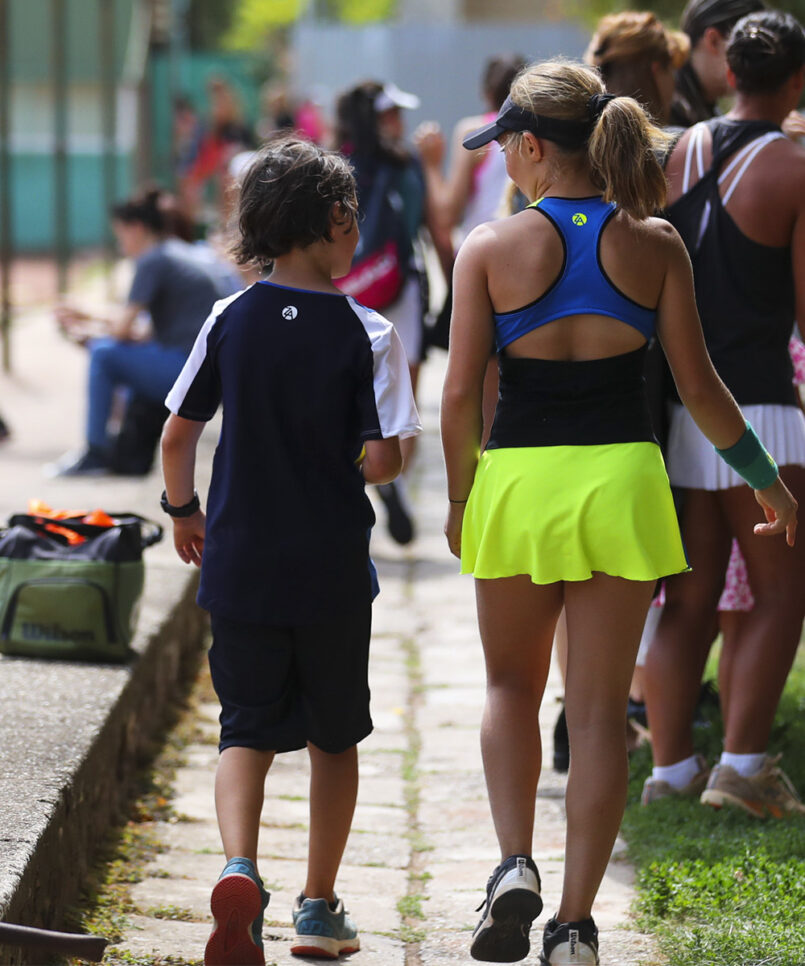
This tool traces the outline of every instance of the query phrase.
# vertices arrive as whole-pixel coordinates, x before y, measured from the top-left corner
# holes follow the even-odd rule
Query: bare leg
[[[493,580],[476,580],[476,595],[480,630],[486,661],[487,689],[481,734],[481,744],[489,801],[502,858],[515,854],[531,855],[536,793],[542,755],[538,715],[549,668],[554,629],[562,604],[562,584],[534,585],[527,575]]]
[[[566,793],[567,835],[563,892],[558,915],[560,922],[588,919],[616,839],[626,801],[628,766],[624,725],[630,682],[645,619],[655,582],[634,582],[598,573],[591,580],[565,583],[565,599],[568,629],[568,662],[566,688],[566,711],[571,747],[570,769]]]
[[[724,675],[728,699],[724,712],[725,750],[738,754],[760,753],[766,750],[776,710],[798,647],[805,615],[805,541],[798,541],[794,548],[787,547],[783,539],[756,537],[752,531],[753,524],[762,521],[763,517],[748,486],[723,491],[724,504],[746,562],[749,581],[755,601],[754,609],[744,614],[735,633],[725,640],[726,671]],[[801,506],[805,504],[805,467],[782,467],[781,475]]]
[[[227,860],[236,856],[250,859],[256,864],[259,827],[264,798],[264,790],[266,775],[274,757],[274,751],[261,751],[244,747],[228,747],[221,753],[215,778],[215,804],[221,838]]]
[[[358,790],[358,758],[356,745],[339,754],[328,754],[309,742],[308,749],[311,765],[310,798],[310,824],[307,878],[303,894],[310,898],[323,898],[333,902],[335,881],[351,827]]]
[[[718,493],[701,490],[686,490],[682,530],[688,559],[693,569],[692,573],[675,575],[666,579],[666,602],[657,632],[646,659],[644,685],[655,765],[670,765],[693,755],[692,722],[703,672],[713,635],[714,616],[723,585],[731,544],[731,532],[721,510]]]
[[[563,608],[557,621],[554,637],[554,644],[555,656],[562,680],[564,686],[566,679],[567,661],[568,639],[566,615]]]
[[[733,673],[733,659],[736,652],[735,647],[735,642],[741,635],[741,625],[746,616],[746,611],[720,611],[718,617],[720,630],[722,637],[722,645],[718,668],[718,679],[719,701],[723,721],[727,721],[729,714],[729,694]]]
[[[635,702],[642,702],[644,699],[644,669],[636,665],[632,678],[629,691],[629,695]]]

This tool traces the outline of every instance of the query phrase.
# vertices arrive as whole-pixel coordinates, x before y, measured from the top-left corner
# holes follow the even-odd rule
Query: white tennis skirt
[[[744,485],[745,481],[716,452],[712,444],[701,432],[686,409],[677,403],[670,406],[670,427],[667,456],[667,468],[671,485],[677,487],[711,490],[719,490]],[[741,411],[779,466],[794,465],[805,466],[805,414],[795,406],[772,404],[760,404],[743,406]]]

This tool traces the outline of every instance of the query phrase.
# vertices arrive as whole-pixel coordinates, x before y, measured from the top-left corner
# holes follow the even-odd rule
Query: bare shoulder
[[[653,217],[639,220],[632,217],[620,210],[613,220],[612,231],[615,240],[625,246],[634,246],[641,251],[653,253],[659,256],[668,254],[683,243],[675,228],[665,218]]]
[[[457,255],[457,262],[471,262],[475,265],[481,264],[488,266],[515,256],[518,263],[522,262],[524,251],[538,249],[540,244],[540,231],[556,234],[547,219],[535,219],[532,212],[521,212],[509,217],[481,224],[473,229],[462,244]]]
[[[764,151],[764,174],[770,185],[786,194],[793,191],[799,192],[798,200],[804,203],[803,190],[805,186],[805,147],[786,137],[777,139],[767,146]]]
[[[498,235],[493,229],[493,223],[484,223],[474,228],[462,243],[456,257],[456,267],[470,265],[476,266],[485,262],[489,255],[490,251],[497,243]]]

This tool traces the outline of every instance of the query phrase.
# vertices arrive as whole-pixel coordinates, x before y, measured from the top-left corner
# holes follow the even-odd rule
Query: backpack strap
[[[383,206],[388,197],[394,174],[392,167],[387,164],[381,164],[377,170],[368,192],[368,200],[364,208],[363,221],[367,230],[361,234],[356,252],[356,257],[361,257],[366,245],[374,245],[376,240],[372,235],[377,233]]]

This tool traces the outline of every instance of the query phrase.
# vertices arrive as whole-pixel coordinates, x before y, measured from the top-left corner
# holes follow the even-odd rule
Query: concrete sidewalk
[[[145,551],[146,579],[137,634],[132,644],[137,658],[122,666],[0,657],[0,888],[0,920],[58,929],[66,906],[75,902],[93,852],[109,823],[120,818],[128,796],[131,779],[175,705],[176,694],[197,674],[206,621],[194,602],[197,574],[181,564],[168,541]],[[31,308],[16,319],[12,334],[13,375],[0,373],[0,409],[11,430],[11,438],[0,445],[0,523],[14,513],[25,512],[29,498],[40,498],[55,508],[133,512],[161,521],[159,469],[144,478],[45,479],[42,466],[82,443],[87,353],[62,339],[49,312]],[[0,948],[0,963],[42,962],[35,952]],[[208,466],[213,436],[205,434],[200,464]]]
[[[353,959],[364,966],[447,966],[471,961],[467,950],[488,875],[499,859],[484,787],[478,736],[484,697],[484,668],[476,621],[472,578],[459,576],[442,534],[445,494],[438,430],[438,407],[445,357],[437,352],[423,369],[420,406],[426,430],[412,478],[419,537],[410,547],[400,548],[387,538],[380,506],[372,551],[379,570],[382,590],[375,607],[371,668],[374,732],[361,746],[361,784],[356,818],[337,887],[360,928],[363,949]],[[132,888],[138,913],[126,934],[123,949],[132,956],[173,956],[184,962],[200,962],[209,930],[209,893],[224,863],[212,806],[218,707],[212,700],[200,706],[198,721],[204,739],[189,747],[175,781],[177,822],[156,827],[166,851],[148,866],[146,879]],[[298,963],[289,953],[292,901],[303,885],[307,832],[307,758],[303,752],[278,757],[268,777],[260,850],[260,869],[272,894],[265,929],[267,963]],[[534,848],[543,883],[545,908],[532,932],[531,964],[538,958],[542,925],[558,906],[563,872],[564,842],[564,778],[550,770],[553,724],[558,711],[559,679],[551,675],[541,723],[547,765],[540,786]],[[601,932],[602,963],[613,966],[661,963],[650,938],[637,933],[629,921],[633,874],[618,845],[594,910]],[[180,921],[159,917],[167,907],[178,908]]]

